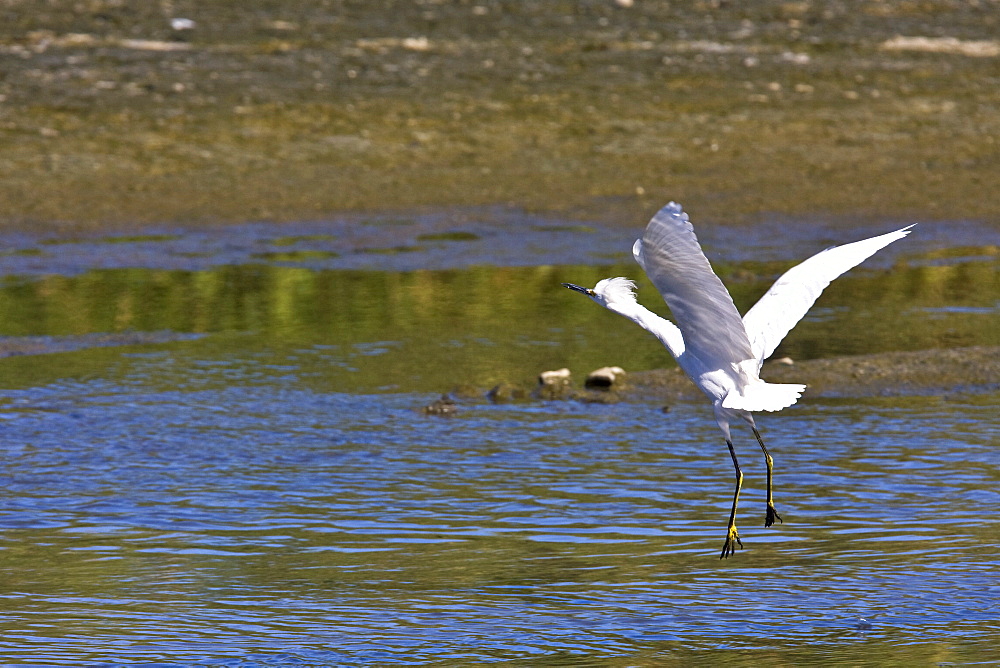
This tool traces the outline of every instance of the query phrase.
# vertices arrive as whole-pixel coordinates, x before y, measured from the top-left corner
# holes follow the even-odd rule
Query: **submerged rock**
[[[495,386],[486,393],[486,397],[493,403],[506,403],[526,399],[529,393],[522,387],[506,382],[501,382]]]
[[[447,416],[455,414],[457,406],[454,400],[449,396],[445,394],[438,399],[423,408],[423,412],[428,415],[432,415]]]
[[[482,388],[469,383],[463,383],[453,387],[448,396],[454,399],[463,400],[481,400],[484,395]]]
[[[622,399],[621,394],[613,390],[603,389],[598,390],[584,390],[580,392],[576,392],[572,395],[572,399],[585,404],[612,404],[620,402]]]

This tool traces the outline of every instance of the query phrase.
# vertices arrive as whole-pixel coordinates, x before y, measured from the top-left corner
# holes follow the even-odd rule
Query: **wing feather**
[[[824,250],[785,272],[759,301],[748,311],[743,320],[755,357],[759,364],[769,357],[780,342],[808,310],[831,281],[862,262],[883,248],[909,234],[912,225],[894,232]]]
[[[636,242],[633,248],[634,257],[666,301],[682,333],[686,350],[707,364],[722,368],[726,364],[735,364],[753,358],[752,349],[741,318],[728,291],[714,272],[699,244],[687,215],[678,204],[671,202],[657,213],[649,223],[641,239]]]

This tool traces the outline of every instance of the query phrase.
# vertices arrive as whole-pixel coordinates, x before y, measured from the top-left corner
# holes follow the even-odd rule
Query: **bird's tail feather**
[[[805,389],[806,385],[798,384],[774,384],[761,381],[750,384],[744,388],[742,392],[732,391],[725,397],[722,404],[724,408],[754,412],[759,411],[778,411],[795,403]]]

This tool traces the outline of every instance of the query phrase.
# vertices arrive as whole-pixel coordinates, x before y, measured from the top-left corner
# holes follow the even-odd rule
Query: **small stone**
[[[620,386],[624,379],[626,372],[620,367],[614,366],[612,367],[604,367],[591,372],[587,377],[585,381],[585,387],[589,389],[609,390],[613,387]]]
[[[557,369],[543,372],[539,375],[539,386],[537,391],[537,395],[540,399],[549,400],[565,399],[569,397],[571,372],[568,368]]]
[[[546,371],[542,372],[539,376],[539,385],[550,385],[557,384],[568,385],[572,374],[568,368],[562,368],[562,369]]]
[[[181,17],[175,17],[170,19],[170,25],[173,30],[178,31],[193,30],[196,26],[196,22],[192,19]]]

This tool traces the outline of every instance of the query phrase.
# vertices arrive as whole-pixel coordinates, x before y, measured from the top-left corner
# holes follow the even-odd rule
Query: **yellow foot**
[[[783,521],[774,508],[773,504],[770,503],[767,505],[765,521],[764,527],[771,527],[774,523],[775,519],[783,523]]]
[[[735,552],[735,545],[738,544],[741,549],[744,547],[739,537],[737,529],[735,525],[729,526],[728,534],[723,547],[720,559],[726,558]]]

